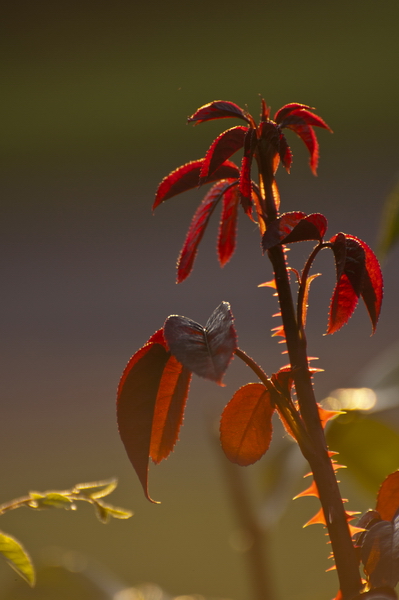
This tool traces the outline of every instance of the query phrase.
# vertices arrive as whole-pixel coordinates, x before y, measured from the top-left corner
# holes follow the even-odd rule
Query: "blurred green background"
[[[237,600],[250,598],[243,548],[236,542],[237,526],[224,484],[222,461],[210,440],[213,424],[236,387],[246,382],[247,370],[233,363],[223,388],[195,380],[178,449],[164,465],[151,469],[150,492],[162,505],[147,503],[118,437],[115,420],[115,388],[127,360],[173,312],[203,322],[223,299],[231,302],[241,346],[271,373],[287,362],[269,333],[277,307],[271,292],[256,286],[272,276],[251,222],[241,218],[236,256],[221,272],[215,257],[216,219],[205,237],[193,275],[181,286],[175,287],[175,261],[199,196],[197,191],[172,200],[152,216],[150,208],[158,181],[179,164],[201,157],[225,122],[208,123],[194,129],[184,123],[198,106],[215,99],[231,100],[259,115],[259,93],[274,110],[291,101],[313,105],[336,133],[320,132],[321,158],[317,180],[309,173],[306,151],[291,135],[294,163],[291,175],[279,174],[283,210],[323,211],[329,219],[330,232],[346,231],[374,246],[383,202],[398,176],[398,2],[390,1],[215,2],[28,2],[16,1],[3,8],[1,44],[2,81],[0,267],[2,285],[0,387],[2,410],[0,441],[1,502],[34,490],[69,488],[75,483],[117,476],[120,482],[114,502],[136,512],[130,521],[101,526],[89,511],[34,513],[22,510],[2,517],[1,528],[24,542],[39,569],[57,561],[69,566],[68,556],[83,556],[87,571],[108,594],[144,582],[155,582],[172,595],[193,594]],[[399,338],[397,248],[384,266],[386,299],[377,333],[372,339],[366,310],[359,308],[348,326],[331,338],[323,337],[334,272],[331,256],[321,257],[317,268],[325,274],[313,284],[309,317],[309,349],[326,371],[315,379],[319,399],[337,387],[362,385],[362,372]],[[287,505],[287,512],[271,532],[272,561],[279,597],[295,600],[329,598],[336,594],[336,574],[326,573],[328,549],[321,527],[300,529],[316,510],[317,501],[303,498]],[[5,564],[0,564],[0,598],[46,598],[40,573],[37,591],[24,588]],[[266,461],[245,471],[255,500],[263,499]],[[342,475],[353,509],[365,510],[374,501]],[[288,498],[303,489],[302,466],[291,471]],[[299,267],[310,248],[301,246],[290,253]],[[277,450],[284,434],[276,427],[274,443]],[[62,598],[60,590],[48,597]]]

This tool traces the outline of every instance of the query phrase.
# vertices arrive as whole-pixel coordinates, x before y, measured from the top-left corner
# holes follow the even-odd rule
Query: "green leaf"
[[[70,496],[70,492],[60,492],[50,491],[42,494],[35,492],[30,492],[30,496],[33,501],[30,505],[33,508],[39,509],[53,508],[57,508],[74,509],[75,507],[72,500]]]
[[[399,434],[392,428],[373,417],[364,415],[357,411],[351,411],[335,419],[331,424],[327,432],[327,441],[330,449],[339,452],[339,462],[348,467],[348,475],[353,476],[357,483],[361,485],[375,496],[384,478],[390,473],[396,470],[398,466],[399,446]]]
[[[35,571],[29,555],[21,544],[13,537],[0,532],[0,551],[3,555],[11,567],[32,587],[35,585]]]
[[[96,515],[102,523],[108,523],[111,517],[118,519],[126,519],[130,518],[133,514],[133,512],[110,505],[100,501],[94,501],[93,504],[95,508]]]
[[[72,492],[82,494],[87,497],[93,499],[104,497],[112,493],[116,489],[117,485],[117,479],[112,479],[106,480],[88,483],[77,484]]]

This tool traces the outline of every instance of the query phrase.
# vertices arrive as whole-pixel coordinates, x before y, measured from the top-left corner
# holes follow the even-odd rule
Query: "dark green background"
[[[233,551],[228,538],[236,526],[223,485],[218,455],[209,444],[209,426],[238,385],[245,383],[248,372],[233,363],[225,389],[197,380],[193,384],[186,421],[177,451],[164,465],[151,470],[150,491],[162,506],[147,504],[117,435],[114,411],[115,388],[127,359],[174,312],[203,322],[223,299],[231,302],[241,346],[272,372],[286,362],[269,331],[276,323],[269,316],[278,310],[270,291],[256,287],[271,276],[270,268],[259,252],[259,240],[252,224],[241,216],[237,253],[222,272],[215,259],[216,220],[204,240],[193,276],[179,287],[174,286],[175,260],[199,196],[196,192],[172,200],[152,217],[150,207],[158,181],[179,164],[202,156],[217,132],[234,121],[206,124],[194,129],[185,125],[186,117],[199,106],[214,99],[231,100],[259,115],[259,93],[272,107],[272,113],[288,101],[314,105],[336,133],[320,132],[321,158],[318,179],[309,174],[306,149],[291,135],[294,163],[291,175],[279,174],[283,210],[325,211],[332,233],[345,230],[374,246],[383,202],[398,174],[398,5],[396,1],[248,2],[112,2],[12,2],[3,13],[1,43],[2,82],[0,259],[1,269],[0,453],[1,502],[23,494],[29,489],[67,488],[78,482],[117,476],[120,481],[115,503],[136,510],[129,522],[113,522],[106,529],[83,509],[74,514],[55,512],[33,514],[21,511],[2,517],[1,528],[24,541],[38,566],[51,546],[80,551],[126,586],[152,580],[174,595],[194,593],[240,600],[250,597],[242,557]],[[397,250],[384,267],[386,300],[377,334],[371,339],[367,313],[360,307],[349,325],[333,337],[323,338],[334,272],[331,256],[321,257],[317,268],[325,274],[312,285],[308,348],[326,370],[315,382],[320,399],[337,386],[360,385],[358,372],[398,337]],[[316,501],[305,499],[290,504],[287,516],[273,534],[273,563],[281,598],[295,600],[329,598],[336,592],[336,575],[325,573],[328,551],[321,528],[300,529],[316,509]],[[256,495],[261,493],[262,464],[247,471]],[[0,564],[0,581],[4,591],[16,578]],[[300,247],[291,253],[298,267],[310,249]],[[354,508],[366,509],[373,499],[359,497]]]

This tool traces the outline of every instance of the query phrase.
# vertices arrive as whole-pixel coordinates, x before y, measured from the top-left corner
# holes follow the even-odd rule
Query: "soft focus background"
[[[172,168],[202,156],[216,133],[235,124],[230,120],[189,128],[184,121],[198,106],[215,99],[231,100],[259,115],[259,93],[272,107],[272,112],[290,101],[311,104],[335,131],[334,136],[320,130],[321,159],[318,179],[309,173],[307,150],[288,132],[294,153],[292,174],[279,173],[283,210],[323,211],[328,217],[331,235],[340,230],[358,236],[375,248],[382,205],[398,177],[398,3],[394,0],[257,2],[113,2],[16,2],[2,10],[1,179],[1,326],[0,395],[2,410],[0,437],[0,503],[35,490],[70,488],[76,482],[119,477],[114,503],[135,510],[134,518],[102,526],[85,506],[76,513],[18,511],[1,517],[1,529],[23,541],[39,570],[38,589],[30,590],[0,561],[0,598],[64,598],[59,587],[62,577],[81,578],[93,591],[70,592],[68,598],[115,598],[118,590],[153,581],[172,595],[194,594],[238,600],[250,598],[245,562],[246,543],[238,528],[225,487],[220,452],[211,440],[215,421],[235,389],[247,381],[248,372],[234,361],[221,388],[204,381],[194,380],[180,443],[167,462],[151,470],[150,492],[163,503],[159,507],[146,502],[117,434],[115,419],[115,389],[127,360],[172,313],[183,314],[203,323],[222,300],[231,301],[241,346],[271,373],[287,362],[269,329],[277,325],[270,315],[278,310],[270,290],[256,286],[271,277],[270,265],[260,253],[258,236],[249,220],[241,216],[237,252],[221,272],[214,253],[217,218],[205,236],[193,275],[178,288],[175,284],[175,262],[193,212],[201,196],[196,191],[169,201],[152,216],[151,205],[157,184]],[[399,350],[390,350],[399,338],[397,265],[399,255],[396,249],[385,264],[385,302],[377,333],[373,338],[367,312],[360,306],[350,323],[333,337],[323,337],[334,276],[333,258],[325,253],[315,267],[324,273],[313,285],[309,321],[309,350],[326,372],[316,376],[316,391],[321,400],[337,387],[373,386],[366,376],[377,371],[377,379]],[[321,527],[300,529],[318,508],[314,498],[292,501],[271,533],[273,569],[280,598],[303,599],[329,598],[336,594],[336,574],[326,573],[328,549]],[[375,501],[346,473],[341,476],[353,509],[365,510]],[[245,471],[255,500],[264,498],[266,461]],[[288,499],[303,488],[301,465],[290,475]],[[305,244],[290,252],[298,269],[309,249]],[[285,440],[276,424],[275,451]],[[56,577],[54,564],[66,567]],[[276,503],[285,510],[283,495]]]

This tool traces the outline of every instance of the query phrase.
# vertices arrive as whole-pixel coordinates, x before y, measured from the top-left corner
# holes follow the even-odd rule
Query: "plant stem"
[[[323,429],[321,424],[308,365],[305,334],[298,328],[283,248],[279,246],[269,250],[268,254],[273,266],[287,344],[299,407],[308,435],[312,442],[311,450],[300,443],[302,452],[310,464],[318,490],[332,546],[343,599],[350,598],[360,592],[361,584],[358,562],[348,528],[347,519],[335,474],[328,452]]]

